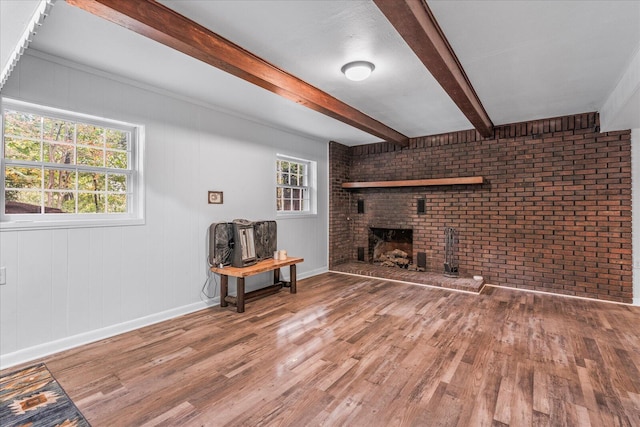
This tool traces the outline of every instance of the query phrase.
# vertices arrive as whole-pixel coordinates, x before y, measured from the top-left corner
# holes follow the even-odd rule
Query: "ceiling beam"
[[[147,37],[281,96],[387,141],[404,147],[408,146],[408,137],[402,134],[328,94],[251,53],[180,14],[153,0],[124,1],[120,0],[66,0],[68,4],[75,6]]]
[[[459,61],[425,0],[373,0],[377,6],[446,92],[479,133],[486,138],[493,134],[493,125]]]

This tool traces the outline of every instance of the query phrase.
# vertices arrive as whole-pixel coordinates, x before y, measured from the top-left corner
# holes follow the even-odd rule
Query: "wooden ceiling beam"
[[[446,92],[479,133],[485,137],[490,137],[493,133],[493,125],[480,100],[472,86],[463,68],[425,0],[373,0],[377,6]]]
[[[180,14],[153,0],[137,0],[133,1],[113,0],[65,0],[69,4],[75,6],[147,37],[283,97],[359,129],[387,141],[404,147],[408,147],[408,137],[376,120],[330,95],[251,53]]]

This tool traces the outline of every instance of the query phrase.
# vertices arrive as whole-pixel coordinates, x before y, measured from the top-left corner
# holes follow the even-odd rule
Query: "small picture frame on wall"
[[[221,191],[208,191],[208,203],[211,204],[222,204],[223,202],[223,192]]]

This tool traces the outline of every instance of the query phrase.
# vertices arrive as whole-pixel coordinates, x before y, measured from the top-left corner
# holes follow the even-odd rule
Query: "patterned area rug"
[[[41,426],[51,427],[55,426],[66,427],[91,427],[87,421],[54,378],[44,364],[38,364],[0,377],[0,427],[37,427]]]

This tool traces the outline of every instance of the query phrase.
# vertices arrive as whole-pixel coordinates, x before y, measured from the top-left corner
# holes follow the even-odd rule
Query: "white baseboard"
[[[318,275],[325,273],[329,271],[327,266],[326,266],[300,274],[299,273],[297,279],[299,280],[304,279]],[[288,274],[288,269],[284,269],[287,270],[287,276]]]
[[[49,342],[27,348],[11,353],[0,355],[0,369],[4,369],[76,347],[87,344],[167,320],[204,309],[219,304],[219,297],[217,297],[205,302],[203,301],[172,309],[107,327]]]
[[[0,369],[4,369],[34,360],[76,347],[87,344],[167,320],[207,308],[219,304],[219,296],[210,300],[199,302],[165,311],[104,328],[45,343],[6,354],[0,356]],[[326,266],[315,270],[308,271],[298,275],[298,280],[318,275],[327,272],[328,268]],[[282,269],[283,276],[288,276],[288,269]]]
[[[329,271],[327,266],[325,266],[320,268],[302,273],[297,273],[297,280],[300,280],[315,276]],[[280,278],[285,281],[290,281],[289,272],[289,268],[281,268]]]

